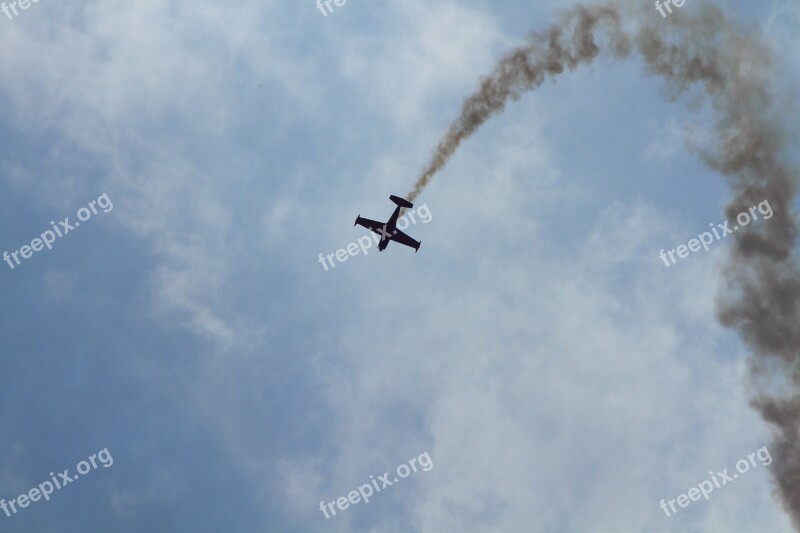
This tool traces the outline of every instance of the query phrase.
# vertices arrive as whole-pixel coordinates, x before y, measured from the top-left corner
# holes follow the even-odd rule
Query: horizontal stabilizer
[[[413,204],[407,200],[400,197],[394,195],[390,195],[390,200],[396,204],[397,205],[406,208],[412,208]]]

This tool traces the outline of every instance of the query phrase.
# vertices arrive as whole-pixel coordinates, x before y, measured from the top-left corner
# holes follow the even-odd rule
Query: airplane
[[[379,251],[383,251],[392,240],[401,244],[414,248],[416,253],[420,247],[421,241],[416,241],[398,229],[397,230],[396,224],[401,208],[412,208],[413,204],[407,200],[390,194],[390,200],[396,204],[397,206],[387,223],[383,223],[357,216],[354,225],[360,225],[367,228],[381,236],[378,248]]]

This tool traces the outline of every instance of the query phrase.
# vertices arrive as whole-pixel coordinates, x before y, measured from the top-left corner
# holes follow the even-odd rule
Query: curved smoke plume
[[[716,141],[713,147],[695,150],[707,165],[727,178],[733,196],[725,211],[729,219],[766,199],[775,211],[770,223],[746,225],[734,234],[734,246],[722,272],[724,288],[718,299],[718,316],[723,325],[735,328],[752,352],[750,363],[753,387],[751,404],[772,427],[776,438],[771,448],[774,461],[772,469],[780,501],[790,515],[795,529],[800,530],[800,305],[800,272],[792,254],[796,230],[791,210],[798,174],[786,155],[788,136],[779,119],[785,113],[773,83],[777,74],[773,55],[756,32],[746,31],[729,22],[719,8],[705,4],[684,7],[664,19],[649,7],[645,13],[632,4],[610,3],[575,7],[561,14],[558,22],[544,32],[532,33],[525,45],[511,50],[498,63],[491,75],[482,79],[478,91],[464,102],[461,114],[442,138],[407,198],[413,202],[437,172],[442,169],[461,144],[489,118],[503,111],[507,103],[540,86],[545,80],[593,61],[603,52],[620,59],[639,54],[649,74],[665,79],[670,96],[675,99],[691,89],[716,112]]]

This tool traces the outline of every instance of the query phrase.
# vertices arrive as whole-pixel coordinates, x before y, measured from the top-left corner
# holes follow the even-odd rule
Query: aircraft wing
[[[382,232],[384,225],[384,223],[365,218],[358,216],[356,220],[354,225],[360,225],[369,229],[381,236],[383,236]]]
[[[395,241],[399,243],[413,248],[418,251],[420,245],[420,241],[416,241],[398,229],[391,237],[391,240]]]

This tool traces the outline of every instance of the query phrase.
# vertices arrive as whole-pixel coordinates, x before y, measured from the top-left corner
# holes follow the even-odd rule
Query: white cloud
[[[42,155],[41,166],[21,171],[21,164],[11,164],[11,182],[63,207],[100,190],[107,191],[117,203],[117,217],[123,226],[151,242],[159,263],[153,270],[153,291],[158,306],[184,317],[187,326],[226,349],[256,334],[252,325],[223,304],[222,287],[232,279],[231,258],[243,251],[231,225],[241,175],[219,176],[219,168],[210,168],[195,148],[179,137],[167,135],[164,128],[181,121],[190,134],[218,140],[219,158],[231,158],[231,129],[248,113],[237,108],[230,97],[234,76],[254,86],[263,81],[274,81],[271,91],[291,95],[303,110],[314,103],[315,84],[309,66],[286,55],[268,34],[281,25],[281,15],[292,17],[273,2],[245,2],[233,8],[222,4],[187,2],[167,4],[147,0],[140,2],[89,2],[78,7],[55,3],[40,6],[35,19],[31,11],[0,34],[0,44],[5,60],[0,63],[0,89],[9,96],[16,124],[26,132],[54,130],[57,147]],[[81,177],[66,169],[75,163],[64,148],[80,152],[96,166]],[[60,168],[62,172],[42,174],[44,168]],[[228,165],[228,171],[237,172],[238,165]]]
[[[684,529],[699,521],[708,531],[786,529],[764,476],[754,474],[667,522],[657,504],[763,444],[765,436],[740,387],[742,353],[712,318],[716,254],[697,255],[667,270],[657,258],[657,249],[682,240],[687,233],[648,204],[615,205],[596,214],[599,205],[553,165],[545,134],[537,126],[538,111],[524,100],[516,104],[497,134],[472,138],[425,194],[435,220],[413,228],[426,243],[419,257],[394,250],[325,275],[324,294],[306,294],[307,301],[274,303],[310,306],[313,298],[330,299],[339,314],[307,334],[328,352],[313,359],[334,415],[324,458],[304,451],[281,459],[264,454],[273,434],[250,433],[254,398],[266,404],[271,390],[258,397],[242,378],[268,371],[264,360],[226,373],[209,361],[198,372],[191,395],[231,450],[233,464],[262,495],[280,484],[288,513],[317,527],[319,499],[349,489],[427,449],[436,468],[341,518],[339,525],[366,516],[373,531],[396,531],[396,525],[379,519],[402,510],[419,531]],[[325,44],[341,44],[332,54],[290,50],[297,13],[278,3],[207,4],[148,1],[44,5],[0,34],[0,89],[10,101],[15,124],[26,133],[56,130],[59,147],[73,146],[95,159],[107,177],[94,184],[73,173],[51,198],[92,198],[102,189],[111,195],[119,224],[151,245],[153,301],[167,324],[177,319],[226,354],[253,345],[263,331],[240,311],[231,289],[240,272],[236,263],[256,248],[267,259],[270,245],[293,251],[288,263],[308,250],[285,247],[281,227],[302,217],[286,234],[296,235],[317,225],[316,201],[303,197],[313,183],[275,191],[243,225],[238,208],[253,194],[231,134],[251,110],[238,108],[239,86],[270,80],[270,127],[284,128],[299,116],[323,123],[337,111],[326,107],[330,69],[324,61],[333,54],[342,80],[408,139],[359,159],[358,142],[374,135],[364,123],[345,125],[356,134],[341,146],[362,172],[349,182],[333,168],[331,180],[382,190],[407,178],[408,158],[436,141],[463,97],[506,44],[496,21],[487,13],[452,2],[397,1],[389,4],[394,33],[379,40],[350,35],[327,20]],[[124,489],[114,494],[115,509],[124,513],[158,494]],[[16,172],[11,183],[44,194],[52,185],[52,177]],[[351,189],[329,199],[338,220],[352,220]],[[63,152],[47,153],[45,165],[62,161]],[[185,488],[167,483],[168,495]],[[285,317],[268,317],[280,328]],[[320,16],[309,3],[308,16]]]
[[[459,179],[445,193],[432,192],[426,199],[436,216],[425,230],[438,243],[405,272],[370,269],[370,284],[364,285],[354,270],[349,300],[352,307],[339,337],[347,358],[323,367],[335,419],[334,454],[325,461],[323,495],[354,486],[369,474],[393,467],[412,452],[427,449],[437,465],[429,474],[409,480],[409,492],[379,499],[336,518],[345,529],[350,521],[367,522],[370,531],[397,531],[393,514],[411,514],[409,531],[689,530],[698,522],[708,531],[788,530],[763,473],[753,475],[668,520],[657,506],[661,498],[672,498],[706,478],[709,469],[724,467],[768,442],[766,429],[749,407],[741,381],[744,352],[726,353],[734,344],[714,319],[716,265],[725,251],[694,256],[668,269],[658,258],[658,248],[682,240],[688,228],[646,205],[613,204],[598,215],[562,215],[555,226],[585,228],[586,233],[559,240],[557,232],[537,232],[569,200],[546,157],[547,143],[535,127],[522,136],[512,124],[505,135],[470,148],[438,180]],[[306,493],[306,518],[314,524],[319,495]],[[535,115],[520,105],[515,110],[521,125],[536,124]],[[498,253],[511,246],[518,254]],[[497,170],[490,178],[483,166]]]

